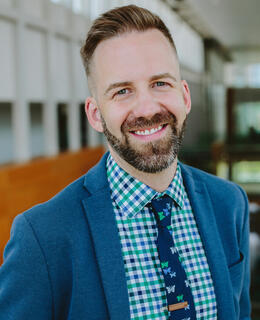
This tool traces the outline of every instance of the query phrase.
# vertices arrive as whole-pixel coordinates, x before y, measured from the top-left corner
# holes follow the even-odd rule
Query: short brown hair
[[[95,20],[87,35],[86,41],[80,51],[87,76],[90,74],[90,62],[96,48],[101,41],[114,37],[127,32],[136,31],[142,32],[151,29],[157,29],[162,32],[171,44],[176,52],[176,48],[170,32],[160,17],[146,9],[135,5],[130,5],[126,6],[120,7],[111,10],[103,14]]]

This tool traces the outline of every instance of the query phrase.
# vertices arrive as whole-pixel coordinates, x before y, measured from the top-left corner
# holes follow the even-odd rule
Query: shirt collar
[[[124,215],[130,218],[134,217],[137,213],[141,211],[154,197],[158,198],[166,194],[172,198],[176,202],[178,206],[182,208],[184,204],[184,198],[185,194],[184,189],[183,182],[179,165],[178,164],[175,176],[168,188],[163,192],[160,193],[133,177],[125,171],[118,165],[110,154],[109,154],[106,165],[107,167],[107,175],[111,193],[111,197],[122,213]]]

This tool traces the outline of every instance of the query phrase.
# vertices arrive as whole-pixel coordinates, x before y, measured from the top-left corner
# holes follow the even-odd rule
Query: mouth
[[[131,130],[130,133],[135,136],[141,137],[142,138],[154,136],[152,137],[159,137],[161,132],[164,131],[164,130],[168,124],[162,124],[155,127],[142,129],[135,130]]]

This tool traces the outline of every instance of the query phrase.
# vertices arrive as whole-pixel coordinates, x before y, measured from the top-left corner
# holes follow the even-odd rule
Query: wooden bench
[[[62,153],[54,157],[37,159],[24,164],[17,164],[0,167],[0,244],[0,266],[3,260],[3,251],[10,235],[10,227],[15,216],[20,213],[38,203],[46,201],[53,196],[71,182],[85,173],[99,160],[104,152],[104,147],[98,147],[94,148],[86,148],[76,152],[70,152]]]

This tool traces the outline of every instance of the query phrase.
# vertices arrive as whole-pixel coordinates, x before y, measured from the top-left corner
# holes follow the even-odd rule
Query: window
[[[80,105],[80,133],[81,147],[86,147],[88,143],[87,129],[88,123],[87,117],[85,111],[85,104],[83,103],[81,104]]]
[[[0,164],[11,162],[13,159],[13,144],[12,123],[12,104],[8,102],[1,102],[0,105]]]
[[[43,116],[43,105],[40,103],[30,103],[29,107],[30,109],[30,141],[31,151],[32,157],[36,157],[44,155],[44,137]]]
[[[68,108],[66,104],[64,103],[60,103],[59,102],[57,111],[58,113],[58,134],[59,150],[62,152],[67,150],[68,148]]]

